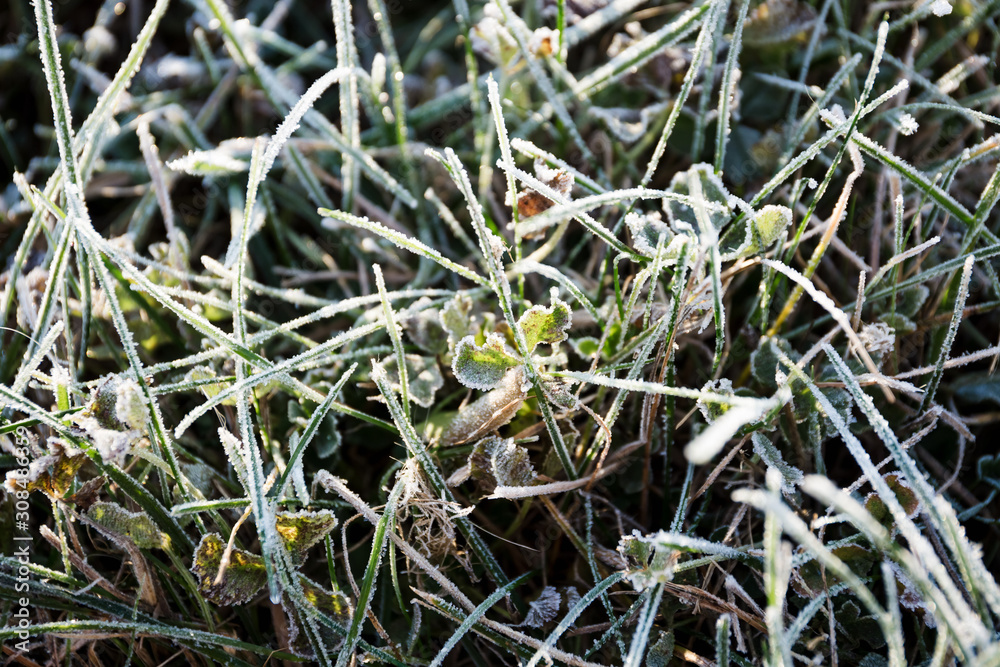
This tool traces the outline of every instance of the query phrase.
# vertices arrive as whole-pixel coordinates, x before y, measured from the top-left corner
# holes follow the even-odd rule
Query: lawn
[[[9,0],[0,10],[0,442],[0,634],[5,664],[42,665],[628,666],[1000,665],[1000,277],[999,3],[994,0],[681,0],[455,0],[451,2],[265,0]]]

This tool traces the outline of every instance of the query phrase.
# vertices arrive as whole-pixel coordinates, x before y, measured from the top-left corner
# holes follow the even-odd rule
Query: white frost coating
[[[242,451],[242,444],[227,428],[219,427],[218,433],[224,449],[227,459],[237,474],[237,476],[244,488],[248,488],[248,481],[247,470]]]
[[[484,278],[476,273],[446,258],[438,251],[411,237],[364,217],[355,216],[341,211],[335,211],[321,208],[317,211],[324,219],[321,224],[328,229],[335,229],[334,221],[343,222],[376,234],[389,241],[400,248],[435,261],[445,268],[482,286],[489,286],[489,282]]]
[[[586,383],[637,392],[668,395],[712,403],[736,406],[754,406],[762,400],[754,398],[731,395],[709,391],[667,386],[659,383],[644,381],[613,378],[585,372],[564,371],[555,375]]]
[[[949,15],[952,11],[952,7],[948,0],[936,0],[931,3],[930,10],[936,17],[941,17]]]
[[[446,428],[441,436],[440,441],[445,446],[469,441],[487,434],[509,422],[514,416],[527,395],[526,381],[524,369],[519,366],[508,371],[497,388],[484,395],[464,408]]]
[[[117,419],[131,429],[142,432],[149,417],[149,410],[140,386],[134,379],[127,378],[120,381],[115,390],[116,397],[115,408]]]
[[[867,350],[874,354],[882,354],[890,351],[894,348],[895,338],[895,334],[894,329],[884,322],[877,322],[872,324],[865,324],[859,333],[859,337]]]
[[[702,388],[702,392],[707,392],[716,393],[721,396],[732,396],[735,394],[731,380],[727,378],[719,378],[721,379],[708,381]],[[719,403],[714,401],[710,402],[699,400],[697,406],[707,423],[712,424],[723,412]]]
[[[221,148],[206,150],[194,150],[182,157],[171,161],[166,164],[171,170],[197,176],[209,176],[230,173],[240,173],[248,170],[249,163],[234,157]]]
[[[899,132],[905,136],[909,136],[915,133],[920,128],[913,116],[908,113],[903,113],[899,119]]]

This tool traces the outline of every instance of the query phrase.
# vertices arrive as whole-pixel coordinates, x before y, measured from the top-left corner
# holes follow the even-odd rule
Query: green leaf
[[[410,401],[428,409],[434,405],[436,392],[444,386],[444,378],[434,357],[408,354],[406,360],[408,388],[408,397]],[[395,357],[388,357],[381,363],[389,378],[392,389],[399,394],[401,388],[397,366],[397,361]]]
[[[447,302],[440,313],[440,322],[447,335],[447,341],[449,349],[454,350],[460,340],[473,333],[471,310],[472,310],[472,300],[463,294],[457,294],[453,300]]]
[[[820,562],[816,560],[812,560],[803,565],[799,570],[799,577],[793,577],[791,587],[802,597],[815,598],[817,594],[840,583],[841,579],[828,569],[824,570]],[[866,548],[856,544],[849,544],[831,549],[831,553],[842,561],[851,571],[859,576],[865,576],[878,559],[878,555]]]
[[[522,362],[507,351],[503,337],[496,333],[489,333],[483,346],[477,346],[472,336],[466,336],[456,346],[452,369],[457,379],[464,385],[472,389],[489,390],[497,386],[503,378],[508,369],[520,366]]]
[[[161,548],[165,549],[169,547],[170,541],[169,537],[159,530],[151,518],[143,512],[131,512],[113,502],[97,502],[92,505],[87,513],[88,517],[96,523],[128,538],[140,548],[145,549]]]
[[[400,316],[399,320],[401,325],[405,328],[410,339],[427,354],[434,355],[443,354],[448,351],[448,334],[441,322],[442,313],[437,309],[430,309],[426,308],[406,316]],[[412,304],[411,310],[419,306],[422,301],[430,301],[425,297]]]
[[[751,354],[751,369],[753,377],[768,391],[772,392],[777,389],[776,372],[785,370],[779,366],[779,353],[784,354],[796,362],[800,357],[799,353],[793,351],[790,344],[783,338],[762,338],[759,347]]]
[[[891,473],[882,477],[899,502],[908,517],[914,517],[921,506],[915,492],[899,473]],[[884,525],[890,526],[894,523],[888,508],[880,497],[874,491],[865,499],[865,506],[875,519]]]
[[[1000,376],[991,375],[987,373],[976,373],[966,375],[957,380],[952,386],[957,397],[970,403],[978,403],[990,401],[1000,405]]]
[[[198,579],[201,591],[207,599],[219,605],[228,606],[243,604],[250,601],[267,583],[267,573],[263,558],[240,549],[233,549],[230,560],[221,584],[214,584],[226,546],[219,534],[211,533],[204,536],[195,553],[191,570]]]
[[[674,264],[681,254],[683,245],[689,242],[693,242],[693,238],[687,234],[675,234],[666,223],[662,221],[660,212],[641,213],[631,212],[625,216],[625,222],[632,236],[633,246],[636,250],[646,256],[651,257],[655,256],[660,236],[664,235],[666,244],[662,256],[664,265]]]
[[[554,298],[550,307],[534,306],[525,312],[518,321],[518,325],[525,337],[528,351],[532,352],[538,343],[547,343],[552,344],[565,340],[572,321],[572,314],[570,308],[565,302]]]
[[[328,510],[311,511],[307,510],[301,510],[295,513],[287,512],[279,512],[276,517],[276,530],[283,540],[295,563],[301,563],[309,549],[318,543],[337,526],[338,520],[332,511]]]
[[[754,231],[749,244],[742,252],[743,256],[755,254],[770,247],[777,241],[792,222],[792,212],[788,207],[777,205],[769,205],[764,207],[758,212],[754,222]]]
[[[667,667],[671,664],[673,657],[675,640],[673,631],[664,632],[660,631],[658,640],[649,647],[646,658],[646,664],[650,667]]]

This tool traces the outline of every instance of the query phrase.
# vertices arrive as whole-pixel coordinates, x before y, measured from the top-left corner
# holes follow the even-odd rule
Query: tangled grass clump
[[[494,0],[415,7],[399,3],[302,0],[108,2],[33,0],[0,11],[10,39],[0,50],[0,157],[12,175],[0,198],[0,463],[6,476],[0,511],[0,636],[11,664],[442,665],[908,665],[1000,665],[998,554],[1000,453],[990,432],[1000,417],[1000,278],[997,56],[1000,7],[988,0],[854,4],[841,0],[702,0],[663,5],[637,0]]]

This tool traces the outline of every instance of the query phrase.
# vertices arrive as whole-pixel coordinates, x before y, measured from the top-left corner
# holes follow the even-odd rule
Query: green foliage
[[[1000,184],[996,75],[998,3],[944,0],[868,5],[837,0],[565,1],[459,0],[428,13],[383,2],[223,2],[63,3],[41,0],[0,11],[0,161],[13,178],[0,189],[0,441],[6,498],[0,506],[1,596],[19,663],[109,664],[505,665],[590,667],[697,664],[985,665],[997,663],[1000,459],[991,448],[1000,388],[996,379]],[[25,534],[33,537],[29,562],[15,556]]]

